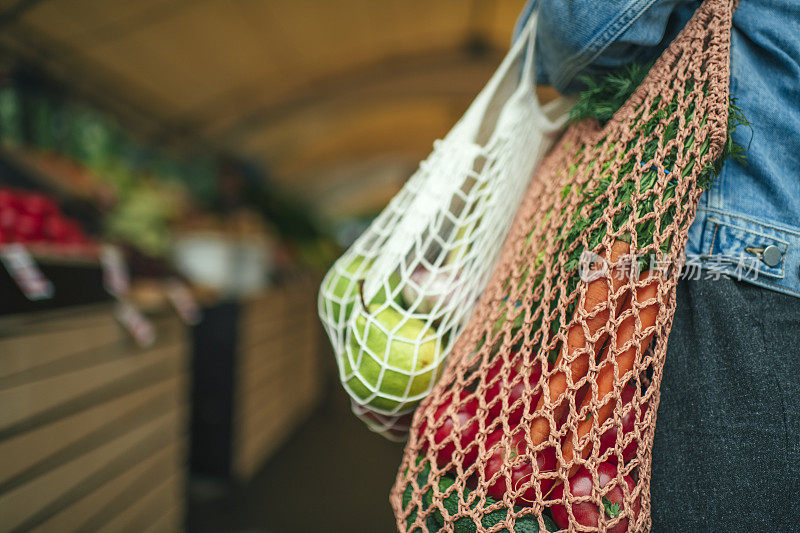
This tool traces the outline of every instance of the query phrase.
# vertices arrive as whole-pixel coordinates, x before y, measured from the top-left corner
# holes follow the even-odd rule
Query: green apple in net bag
[[[347,381],[348,388],[365,406],[384,411],[400,411],[412,409],[421,399],[398,401],[392,397],[405,398],[419,396],[427,392],[437,378],[439,370],[438,357],[441,347],[435,330],[419,319],[406,317],[397,310],[388,307],[373,314],[368,310],[358,309],[350,325],[350,332],[343,364],[343,371],[346,376],[351,376]]]
[[[363,277],[364,273],[359,271],[366,258],[362,256],[354,256],[344,268],[345,275],[334,276],[330,280],[326,289],[333,317],[339,317],[342,306],[344,304],[344,318],[346,321],[352,312],[354,302],[358,292],[358,280]],[[368,270],[369,264],[368,261],[363,270]]]
[[[364,256],[356,255],[345,266],[343,275],[335,276],[330,279],[326,288],[327,298],[330,304],[331,316],[338,319],[344,304],[344,316],[340,318],[346,322],[352,313],[355,301],[358,296],[360,285],[372,265],[372,260],[367,260]],[[387,301],[387,292],[385,287],[382,287],[372,299],[369,305],[380,305]],[[400,277],[396,272],[388,277],[389,293],[393,294],[400,281]],[[402,308],[404,304],[401,295],[397,294],[394,300],[396,304]]]

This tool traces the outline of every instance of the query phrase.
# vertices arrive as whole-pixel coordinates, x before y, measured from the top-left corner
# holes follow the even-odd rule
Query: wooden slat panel
[[[248,300],[245,304],[245,315],[247,320],[274,318],[278,318],[282,316],[285,305],[285,291],[280,288],[274,288],[266,291],[261,295],[254,299]]]
[[[280,443],[284,441],[306,414],[316,399],[318,386],[316,360],[319,327],[315,304],[318,282],[306,280],[297,280],[291,284],[271,291],[258,300],[248,303],[243,319],[242,336],[249,342],[241,346],[237,363],[234,399],[234,471],[239,478],[247,479],[257,470]],[[267,311],[270,302],[283,301],[280,320],[275,322],[276,329],[266,332],[258,314]]]
[[[14,337],[23,328],[30,333],[77,329],[97,326],[114,321],[110,304],[102,303],[55,310],[16,315],[3,316],[0,320],[0,337]]]
[[[281,442],[286,435],[286,431],[281,431],[283,425],[279,419],[273,418],[265,421],[261,428],[250,433],[247,438],[237,444],[237,454],[235,458],[234,467],[237,476],[241,479],[247,480],[256,472],[263,462]]]
[[[248,328],[240,328],[240,349],[246,351],[265,343],[281,339],[283,332],[286,327],[286,323],[280,322],[271,321],[260,323],[259,325]]]
[[[254,331],[249,339],[250,343],[242,346],[236,370],[238,386],[236,392],[240,397],[244,395],[254,388],[260,386],[267,386],[265,382],[270,381],[271,373],[278,379],[292,378],[280,370],[285,361],[297,358],[299,354],[305,350],[309,342],[306,322],[311,318],[307,315],[298,320],[290,316],[278,331],[264,331],[264,328]]]
[[[37,465],[52,463],[65,455],[69,456],[79,450],[96,446],[109,430],[109,424],[115,432],[118,425],[122,431],[126,425],[139,423],[142,417],[174,409],[177,405],[185,403],[187,394],[187,376],[183,374],[147,386],[130,394],[96,406],[4,441],[0,441],[0,457],[13,458],[13,460],[0,461],[0,486],[11,478]]]
[[[5,531],[11,531],[24,524],[26,520],[35,520],[37,513],[49,514],[48,506],[59,507],[52,512],[60,510],[59,498],[65,497],[70,498],[72,493],[82,498],[80,485],[94,475],[104,478],[103,482],[119,473],[119,467],[115,467],[114,463],[136,454],[136,450],[168,441],[180,423],[181,417],[179,411],[172,411],[106,444],[87,454],[44,475],[17,489],[0,496],[0,524]],[[106,468],[111,468],[114,472],[105,472]]]
[[[305,286],[297,289],[293,288],[292,292],[287,297],[287,303],[285,307],[285,311],[287,315],[302,314],[316,309],[316,298],[311,293],[310,286]]]
[[[185,481],[182,475],[175,474],[170,476],[152,490],[144,494],[140,500],[134,502],[113,519],[97,530],[97,533],[139,533],[149,526],[153,525],[163,512],[165,508],[172,508],[181,498]]]
[[[305,313],[286,316],[285,323],[278,326],[265,327],[260,330],[254,331],[242,331],[243,341],[240,346],[241,350],[257,353],[259,348],[264,344],[268,344],[274,342],[290,346],[287,342],[296,340],[295,337],[301,337],[313,329],[317,330],[319,322],[316,313],[312,314]]]
[[[277,350],[271,347],[256,355],[252,354],[237,367],[237,393],[243,393],[266,380],[270,374],[280,374],[280,370],[285,361],[296,356],[298,350],[296,348],[292,349],[282,349]]]
[[[282,330],[281,330],[255,342],[245,345],[243,342],[239,347],[241,366],[242,371],[250,370],[264,360],[265,356],[273,354],[279,354],[284,351],[285,343],[285,336]]]
[[[266,325],[272,330],[282,327],[284,322],[283,318],[285,313],[283,307],[278,310],[274,309],[267,312],[260,312],[252,310],[245,310],[242,314],[240,325],[241,332],[250,334],[258,333],[260,329]]]
[[[235,456],[234,461],[234,468],[240,478],[247,479],[255,472],[289,431],[295,406],[288,407],[281,401],[282,397],[273,397],[272,401],[266,402],[256,409],[250,411],[235,423],[236,435],[234,443]]]
[[[169,511],[157,519],[155,523],[154,523],[143,532],[146,533],[175,533],[183,530],[184,512],[181,502],[170,510]]]
[[[108,517],[109,507],[115,516],[119,512],[120,504],[119,499],[123,502],[122,508],[127,507],[131,501],[135,501],[143,494],[153,489],[165,478],[181,471],[181,462],[184,455],[183,447],[175,440],[163,449],[134,465],[129,469],[36,527],[33,531],[40,533],[78,531],[82,529],[86,531],[99,514]],[[169,508],[169,502],[165,502],[164,506]],[[134,492],[135,496],[131,496],[130,492]]]
[[[128,338],[122,338],[113,342],[76,353],[72,353],[27,370],[4,377],[0,377],[0,390],[11,388],[54,377],[67,373],[81,370],[117,359],[139,354],[143,351]],[[157,347],[185,341],[186,333],[184,328],[179,329],[172,327],[161,327],[158,332]],[[86,331],[84,335],[92,335],[93,331]],[[57,348],[51,348],[51,353]]]
[[[237,444],[238,452],[235,463],[237,474],[240,478],[247,479],[252,476],[279,445],[284,442],[304,418],[312,404],[309,397],[305,399],[296,399],[291,405],[291,409],[271,406],[252,414],[244,424],[245,434]]]
[[[283,317],[278,320],[258,321],[246,327],[244,326],[240,327],[239,332],[242,341],[240,346],[243,350],[278,337],[279,338],[285,330],[291,323]]]
[[[86,320],[72,321],[73,330],[64,330],[56,325],[43,331],[38,327],[32,328],[23,325],[18,328],[18,336],[7,337],[0,353],[0,366],[4,366],[6,372],[0,372],[0,389],[9,388],[24,383],[43,379],[100,363],[120,356],[142,352],[110,316],[105,322],[99,323],[90,318]],[[187,334],[186,327],[177,319],[160,319],[153,322],[157,332],[157,346],[184,339]]]
[[[271,387],[263,387],[256,389],[249,394],[238,398],[234,419],[234,423],[241,428],[241,438],[247,438],[254,427],[258,427],[264,419],[281,419],[294,407],[287,403],[287,396],[285,388],[280,380],[276,380]]]
[[[300,422],[314,402],[318,393],[318,383],[299,372],[291,374],[293,379],[291,386],[275,390],[279,383],[274,383],[275,387],[264,386],[255,390],[243,400],[239,407],[239,415],[235,420],[236,433],[235,448],[237,455],[235,463],[238,474],[245,478],[249,477]]]
[[[52,408],[131,375],[163,360],[173,363],[174,371],[178,371],[182,364],[183,355],[176,349],[181,343],[157,347],[142,353],[117,358],[107,363],[31,383],[26,385],[0,391],[0,404],[3,408],[0,412],[0,429],[7,428],[30,417]]]
[[[291,381],[285,385],[291,386],[294,381],[294,377],[287,374],[286,370],[287,366],[287,362],[283,359],[276,359],[258,369],[258,372],[251,373],[244,379],[239,379],[235,393],[236,405],[244,404],[251,396],[260,394],[260,391],[267,389],[272,389],[271,395],[277,394],[277,389],[282,388],[282,384],[289,380]],[[250,405],[242,405],[242,408],[247,409]]]
[[[34,368],[60,358],[110,344],[125,339],[124,332],[110,314],[110,308],[105,308],[101,311],[89,309],[71,316],[42,321],[24,320],[20,319],[3,321],[0,331],[0,378]]]

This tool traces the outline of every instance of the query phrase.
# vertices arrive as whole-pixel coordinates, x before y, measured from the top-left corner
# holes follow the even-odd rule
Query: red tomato
[[[634,423],[636,415],[636,411],[631,404],[635,391],[634,387],[630,386],[624,386],[622,393],[622,402],[623,408],[628,410],[622,417],[622,425],[623,437],[634,431]],[[617,427],[613,426],[605,431],[600,438],[600,456],[616,446],[617,436]],[[638,447],[638,442],[635,438],[623,449],[623,461],[625,465],[632,460],[636,455]],[[649,402],[644,402],[640,407],[640,421],[643,420]],[[608,462],[617,463],[618,459],[616,454],[612,453],[608,459]]]
[[[68,224],[64,218],[58,215],[51,215],[45,219],[43,227],[44,234],[51,242],[58,243],[64,242],[68,238],[69,230]]]
[[[534,474],[534,470],[530,461],[526,459],[522,463],[515,464],[514,463],[519,455],[525,455],[527,442],[521,427],[511,435],[508,446],[502,444],[503,430],[499,429],[488,436],[486,444],[487,451],[496,445],[485,465],[485,479],[490,480],[497,472],[501,472],[505,463],[513,464],[511,468],[511,487],[516,490],[531,479]],[[557,464],[555,449],[551,447],[538,452],[535,456],[539,472],[550,472],[555,471]],[[502,500],[508,490],[505,476],[501,475],[487,488],[487,494],[498,501]],[[512,501],[520,500],[519,504],[524,505],[536,500],[535,486],[531,486],[520,495],[512,499]],[[555,480],[541,478],[539,482],[543,497],[552,487]]]
[[[597,505],[590,501],[572,503],[572,511],[578,524],[591,527],[599,527],[601,513],[604,513],[606,522],[612,519],[605,505]],[[572,496],[579,497],[591,496],[593,483],[591,473],[583,466],[574,476],[569,479],[570,492]],[[617,477],[617,466],[608,462],[599,464],[598,471],[600,488],[604,487]],[[625,511],[623,499],[623,490],[620,485],[615,485],[604,498],[608,504],[618,506],[617,511],[620,513]],[[552,515],[556,523],[560,528],[565,529],[569,527],[569,517],[565,504],[556,504],[551,509]],[[614,526],[608,529],[608,533],[624,533],[628,531],[629,519],[625,517]],[[564,497],[564,485],[559,485],[548,498],[553,499],[559,499]],[[641,505],[638,497],[636,498],[632,512],[634,518],[638,517]],[[622,478],[631,492],[636,485],[628,475]]]
[[[44,240],[41,216],[40,217],[26,213],[22,213],[18,215],[16,222],[16,238],[17,242],[25,243],[30,242],[38,242]]]
[[[58,212],[58,208],[55,202],[51,199],[43,194],[34,193],[25,195],[21,198],[21,206],[23,210],[32,215],[39,216],[43,218]]]
[[[533,368],[527,377],[518,378],[519,372],[513,368],[509,369],[505,381],[502,377],[496,378],[503,369],[503,359],[498,359],[486,373],[486,382],[491,384],[485,394],[485,399],[488,404],[501,394],[504,381],[512,384],[517,378],[518,380],[507,393],[507,405],[511,406],[523,397],[526,387],[536,389],[541,373],[541,368],[537,366]],[[509,415],[508,424],[514,428],[521,420],[524,412],[524,404],[519,404]],[[503,404],[502,399],[498,399],[489,409],[489,419],[486,425],[501,415]],[[530,407],[529,411],[533,410],[538,402],[541,395],[541,388],[532,394],[529,401]],[[511,357],[515,356],[512,352]],[[496,379],[498,380],[492,383]]]
[[[433,441],[438,445],[446,441],[448,442],[437,452],[437,464],[444,468],[450,463],[456,450],[455,439],[459,440],[462,450],[472,445],[465,453],[463,464],[465,467],[476,460],[478,455],[478,446],[474,444],[479,428],[477,418],[478,402],[475,398],[469,399],[472,393],[462,390],[453,415],[445,415],[452,402],[454,397],[452,393],[445,402],[437,408],[434,414],[435,430]],[[420,427],[420,435],[424,434],[428,424],[424,420]]]
[[[0,228],[11,234],[15,233],[16,229],[17,221],[19,216],[18,212],[10,208],[0,208]]]
[[[73,220],[66,219],[62,222],[65,226],[65,233],[61,241],[66,244],[80,244],[86,242],[86,239],[80,226]]]
[[[8,189],[0,189],[0,211],[9,210],[19,210],[19,200],[18,195],[15,191]]]

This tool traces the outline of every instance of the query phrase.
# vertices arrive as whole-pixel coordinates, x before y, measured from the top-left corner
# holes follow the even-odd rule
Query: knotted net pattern
[[[319,314],[335,353],[341,384],[351,399],[353,412],[373,430],[392,440],[406,440],[411,414],[437,382],[446,359],[477,303],[496,264],[515,213],[536,167],[558,138],[566,119],[567,103],[563,98],[540,107],[533,84],[533,30],[537,19],[533,17],[492,78],[448,135],[434,144],[434,150],[387,207],[332,267],[321,284],[318,305]]]
[[[589,120],[571,126],[535,175],[517,214],[500,259],[475,312],[456,343],[441,379],[414,415],[410,437],[390,498],[400,531],[531,531],[564,528],[574,531],[649,531],[651,454],[662,373],[687,234],[701,194],[723,152],[728,128],[730,27],[734,5],[730,0],[706,0],[625,104],[605,126]]]

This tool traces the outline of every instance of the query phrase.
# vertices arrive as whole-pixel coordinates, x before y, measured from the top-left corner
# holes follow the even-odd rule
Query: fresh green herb
[[[605,512],[610,518],[614,518],[618,516],[621,512],[621,505],[616,503],[611,502],[608,498],[604,496],[602,500]]]
[[[570,183],[560,190],[560,199],[563,203],[571,194],[580,197],[573,216],[562,216],[555,239],[558,248],[551,261],[550,272],[560,272],[566,276],[566,290],[553,295],[550,302],[540,310],[533,309],[530,314],[539,326],[545,317],[550,321],[550,339],[564,326],[561,322],[574,314],[577,303],[575,296],[579,281],[577,272],[582,252],[596,250],[611,230],[617,239],[632,242],[632,249],[640,251],[637,268],[644,271],[661,254],[668,255],[674,236],[668,232],[678,210],[689,200],[685,194],[680,203],[674,201],[679,183],[693,171],[696,159],[701,159],[710,149],[710,139],[706,139],[699,148],[699,157],[688,162],[680,173],[674,171],[678,156],[687,154],[695,145],[694,134],[689,135],[680,147],[674,145],[659,163],[654,162],[656,155],[678,136],[681,122],[688,123],[694,119],[695,105],[692,95],[696,85],[691,79],[686,82],[683,95],[675,93],[668,102],[657,96],[649,107],[642,105],[633,111],[639,115],[634,136],[623,145],[618,145],[621,141],[602,140],[595,146],[586,146],[578,149],[568,170],[570,176],[574,174],[582,161],[589,159],[586,172],[592,172],[595,164],[602,157],[607,158],[596,177],[581,184]],[[610,120],[644,80],[652,64],[633,64],[600,79],[583,79],[587,87],[580,95],[571,113],[571,120],[595,119],[603,124]],[[729,103],[727,138],[719,157],[705,166],[699,174],[696,186],[701,189],[709,188],[728,156],[743,162],[745,149],[732,139],[737,126],[750,126],[732,98]],[[544,254],[540,250],[529,267],[535,274],[533,289],[535,307],[541,304],[542,291],[538,290],[545,276]],[[621,235],[617,232],[633,216],[637,221],[634,234]],[[536,337],[527,340],[535,351],[541,348],[542,337],[537,328],[530,329]],[[649,138],[642,148],[640,158],[634,157],[633,151],[642,136]],[[638,183],[628,177],[638,165],[645,168]],[[653,192],[661,175],[669,178],[660,195]],[[555,312],[563,297],[569,297],[564,317]],[[657,203],[666,206],[659,219],[646,216],[655,210]],[[520,313],[512,325],[511,336],[516,336],[522,326]],[[690,98],[681,118],[679,96]],[[614,213],[609,225],[602,222],[603,217],[613,207]],[[528,235],[524,250],[528,252],[534,231],[541,230],[540,225]],[[672,118],[658,135],[653,134],[667,116]],[[661,245],[656,249],[654,242],[657,232],[661,237]],[[494,328],[497,333],[505,320],[502,316]],[[700,89],[704,95],[708,95],[710,87],[707,83]],[[553,209],[553,205],[547,210],[546,220],[552,219]],[[552,362],[559,354],[554,350],[548,355]],[[505,286],[510,289],[513,280],[508,279]],[[705,116],[699,126],[705,126]],[[618,170],[610,170],[615,163]]]
[[[452,517],[459,512],[459,501],[464,502],[468,501],[471,490],[467,489],[460,493],[450,488],[456,481],[448,476],[441,476],[438,483],[440,492],[448,495],[441,502],[449,517],[455,533],[473,533],[477,531],[477,524],[469,517],[463,517],[452,522]],[[529,514],[515,519],[515,533],[539,533],[538,519],[534,516]],[[481,527],[489,528],[505,520],[509,510],[505,508],[501,508],[482,516]],[[416,512],[434,508],[432,486],[423,495],[422,499],[423,505],[422,509],[414,508],[407,520],[407,527],[411,528],[418,516]],[[445,520],[438,508],[426,518],[426,526],[431,533],[444,529]],[[430,465],[427,460],[417,479],[418,487],[424,487],[429,483]],[[402,501],[405,509],[411,502],[412,486],[409,482],[404,492]],[[543,519],[548,531],[556,531],[558,528],[549,516],[543,514]],[[487,496],[483,507],[489,507],[497,503],[493,498]],[[473,508],[479,504],[477,498],[472,504]],[[416,465],[423,461],[422,457],[416,459]],[[516,506],[514,510],[518,512],[523,508]],[[509,533],[505,528],[500,532]]]
[[[645,64],[631,64],[625,67],[619,72],[609,74],[601,78],[586,76],[579,78],[586,88],[581,92],[578,100],[570,113],[570,121],[578,121],[593,117],[602,123],[609,121],[613,116],[642,82],[652,66],[653,62]]]

